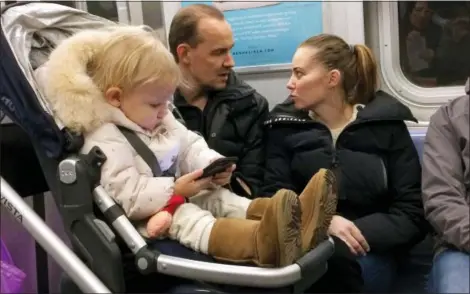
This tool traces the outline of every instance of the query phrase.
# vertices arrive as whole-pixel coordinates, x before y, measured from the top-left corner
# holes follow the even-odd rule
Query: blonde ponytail
[[[372,100],[375,96],[376,91],[378,86],[378,80],[377,63],[373,54],[370,49],[366,46],[359,44],[353,46],[353,51],[356,57],[356,62],[357,80],[354,91],[353,96],[354,97],[352,102],[357,103],[366,104]]]

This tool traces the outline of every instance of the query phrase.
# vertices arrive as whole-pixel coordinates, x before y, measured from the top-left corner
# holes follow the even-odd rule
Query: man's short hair
[[[202,41],[201,40],[198,35],[198,24],[201,19],[206,18],[214,18],[220,20],[224,20],[225,18],[223,13],[214,6],[203,4],[194,4],[183,8],[178,11],[171,22],[168,39],[170,52],[172,53],[176,61],[178,62],[178,58],[176,50],[179,45],[183,43],[188,43],[192,48]]]

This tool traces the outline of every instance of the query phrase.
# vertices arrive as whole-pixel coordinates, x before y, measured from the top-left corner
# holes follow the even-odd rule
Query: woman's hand
[[[251,190],[247,184],[241,179],[238,177],[236,177],[236,179],[238,183],[246,193],[250,196],[252,196],[252,194]]]
[[[347,244],[353,254],[358,255],[365,255],[370,249],[369,245],[360,231],[354,223],[340,216],[336,215],[332,218],[328,233],[337,237]]]
[[[174,188],[174,194],[182,196],[186,198],[189,198],[197,194],[202,190],[211,188],[212,184],[213,177],[208,177],[201,179],[197,180],[203,174],[203,170],[201,169],[182,176],[175,181]]]

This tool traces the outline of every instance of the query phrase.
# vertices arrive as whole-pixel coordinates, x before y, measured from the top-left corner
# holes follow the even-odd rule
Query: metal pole
[[[48,256],[46,252],[36,240],[35,244],[36,266],[37,288],[37,292],[46,294],[50,293],[49,290],[49,281],[48,260]],[[46,222],[45,201],[45,197],[44,193],[32,195],[33,206],[34,212],[42,219]]]
[[[3,177],[0,177],[1,202],[14,217],[53,258],[84,293],[112,293],[93,273],[61,240],[45,223],[23,200],[7,182]]]

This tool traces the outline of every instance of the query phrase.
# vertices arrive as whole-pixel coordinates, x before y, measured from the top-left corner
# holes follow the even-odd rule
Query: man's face
[[[187,53],[180,60],[187,68],[193,79],[197,83],[202,87],[206,87],[214,89],[222,89],[226,87],[229,74],[234,65],[234,61],[230,51],[234,44],[233,36],[231,28],[227,21],[213,18],[204,18],[199,21],[198,30],[199,43],[194,47],[187,47]]]

